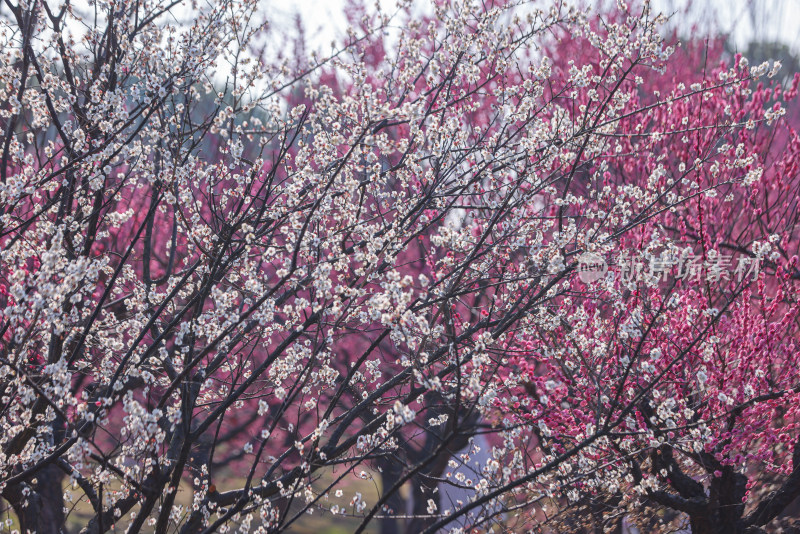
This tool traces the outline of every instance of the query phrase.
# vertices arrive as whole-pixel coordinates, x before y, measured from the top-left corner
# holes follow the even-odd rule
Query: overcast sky
[[[800,0],[653,0],[653,6],[666,13],[679,12],[674,19],[676,24],[686,24],[686,20],[698,21],[701,25],[709,27],[714,26],[733,37],[734,44],[743,49],[756,35],[762,40],[783,42],[795,52],[800,52]],[[327,49],[332,38],[341,33],[345,25],[345,20],[342,12],[343,0],[295,0],[293,6],[283,5],[275,10],[278,18],[287,17],[288,21],[295,12],[299,13],[316,45]],[[395,0],[378,0],[389,13],[395,4]],[[688,17],[679,14],[687,9],[690,5]]]

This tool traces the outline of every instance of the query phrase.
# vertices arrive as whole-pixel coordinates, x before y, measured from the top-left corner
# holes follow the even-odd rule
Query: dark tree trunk
[[[63,486],[62,488],[63,472],[52,464],[41,469],[36,476],[36,482],[28,486],[29,490],[25,496],[23,485],[19,484],[5,490],[4,495],[9,502],[18,518],[20,526],[20,532],[24,533],[49,534],[63,534],[64,515]]]
[[[385,505],[392,511],[383,515],[385,516],[380,520],[380,530],[381,534],[401,534],[402,530],[401,520],[395,517],[397,515],[405,515],[406,509],[406,501],[399,492],[394,492]],[[380,460],[378,464],[381,469],[381,477],[383,490],[390,488],[402,477],[403,471],[402,466],[397,459],[392,457]]]
[[[412,518],[409,522],[405,532],[409,534],[421,532],[436,522],[436,517],[423,517],[430,514],[428,512],[428,500],[432,498],[438,509],[441,505],[438,492],[434,493],[437,483],[427,476],[422,476],[416,476],[412,478],[413,503]]]

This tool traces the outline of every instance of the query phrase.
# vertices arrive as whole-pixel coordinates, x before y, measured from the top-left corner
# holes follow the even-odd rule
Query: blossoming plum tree
[[[695,532],[758,532],[800,494],[797,444],[797,232],[800,141],[784,114],[798,87],[761,84],[778,65],[749,66],[744,58],[712,65],[713,45],[674,54],[659,31],[664,20],[645,4],[593,13],[556,2],[543,7],[524,2],[433,2],[424,13],[402,1],[397,13],[351,8],[353,29],[331,56],[290,61],[273,47],[256,0],[220,0],[186,9],[171,1],[94,0],[91,11],[67,3],[7,0],[0,35],[0,144],[0,494],[21,531],[55,533],[79,522],[82,532],[141,532],[291,531],[307,513],[354,517],[358,533],[378,522],[384,532],[432,532],[444,527],[488,529],[493,521],[543,521],[553,507],[569,511],[587,505],[606,527],[644,506],[662,506],[687,515]],[[381,495],[372,503],[348,487],[349,476],[381,472]],[[611,262],[610,274],[593,281],[577,275],[587,252]],[[477,452],[477,435],[484,436],[492,450],[473,476],[452,470]],[[443,481],[471,492],[464,502],[442,502],[436,486]],[[726,269],[734,252],[750,267],[746,273]],[[648,272],[656,260],[686,272]],[[405,504],[400,490],[410,485],[414,502]]]

